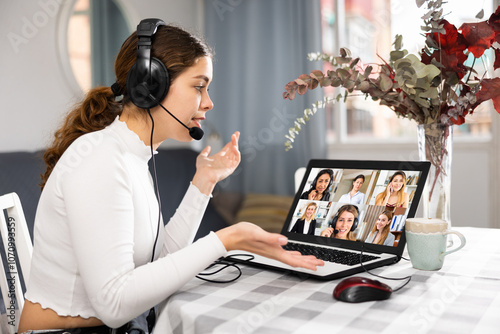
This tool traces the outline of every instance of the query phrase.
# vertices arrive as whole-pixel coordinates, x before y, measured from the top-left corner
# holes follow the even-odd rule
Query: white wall
[[[78,88],[73,78],[65,73],[59,52],[61,45],[60,22],[66,21],[64,16],[72,6],[73,0],[40,0],[36,1],[0,1],[0,102],[0,152],[15,151],[32,151],[43,148],[50,142],[52,134],[69,108],[80,98],[82,93]],[[200,30],[202,13],[201,1],[195,0],[176,1],[172,0],[122,0],[122,6],[128,13],[127,18],[134,28],[143,17],[158,17],[170,23],[176,23],[190,30]]]

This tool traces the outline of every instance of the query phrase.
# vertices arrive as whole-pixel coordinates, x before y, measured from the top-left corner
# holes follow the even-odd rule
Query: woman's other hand
[[[305,256],[296,251],[288,251],[283,249],[282,246],[287,244],[288,240],[285,236],[275,233],[270,233],[264,230],[257,225],[245,222],[241,222],[218,231],[216,233],[228,251],[235,250],[242,250],[246,251],[280,261],[293,267],[300,267],[316,271],[316,266],[323,266],[324,262],[311,255]]]
[[[308,198],[310,200],[315,200],[315,196],[316,197],[318,193],[317,190],[313,190],[309,193]]]
[[[334,229],[331,227],[329,227],[327,228],[320,233],[320,236],[327,237],[331,237],[334,232]]]
[[[209,156],[212,147],[208,146],[198,155],[196,162],[196,172],[192,182],[201,192],[208,195],[212,193],[213,189],[217,183],[232,174],[239,164],[241,160],[241,155],[238,146],[238,141],[240,136],[240,132],[235,132],[231,137],[231,141],[226,144],[219,152],[213,155]]]

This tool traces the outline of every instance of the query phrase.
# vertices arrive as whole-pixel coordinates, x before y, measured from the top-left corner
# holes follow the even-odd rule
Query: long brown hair
[[[115,95],[110,87],[99,87],[89,90],[84,99],[79,103],[68,113],[62,126],[55,132],[53,141],[44,154],[43,158],[47,166],[45,173],[41,176],[42,180],[40,185],[42,189],[59,159],[65,151],[76,139],[84,134],[100,130],[111,124],[117,116],[121,114],[124,106],[131,103],[126,93],[126,87],[127,75],[136,60],[138,38],[135,31],[124,42],[115,60],[115,67],[116,81],[120,91],[124,96],[121,101],[115,101]],[[204,41],[184,30],[174,26],[159,26],[154,36],[152,51],[152,57],[156,57],[166,65],[171,82],[175,80],[182,72],[194,64],[198,58],[213,55],[212,51]]]

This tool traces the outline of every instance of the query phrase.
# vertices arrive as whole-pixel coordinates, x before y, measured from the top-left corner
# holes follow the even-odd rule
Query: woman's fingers
[[[301,267],[315,271],[316,271],[318,266],[323,266],[324,264],[323,260],[318,259],[312,255],[303,255],[299,253],[300,254],[290,254],[290,259],[288,264],[293,267]]]
[[[288,251],[282,248],[288,242],[287,238],[280,234],[267,232],[254,224],[242,222],[227,228],[234,230],[230,232],[231,238],[224,237],[224,233],[217,232],[222,236],[221,240],[228,250],[236,249],[243,250],[277,260],[294,267],[301,267],[313,270],[316,270],[316,267],[324,265],[323,261],[318,259],[311,255],[304,256],[300,252],[294,251]]]

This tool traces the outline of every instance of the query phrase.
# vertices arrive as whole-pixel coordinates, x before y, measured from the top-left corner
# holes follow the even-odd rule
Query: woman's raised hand
[[[219,152],[213,155],[209,156],[211,149],[210,145],[201,151],[196,160],[196,172],[192,182],[202,193],[209,194],[213,191],[215,184],[232,174],[239,164],[241,160],[241,155],[238,148],[238,141],[240,136],[240,132],[235,132],[231,137],[231,141],[226,144]]]
[[[242,222],[217,231],[216,233],[228,251],[233,250],[242,250],[267,257],[284,263],[294,267],[302,267],[307,269],[316,270],[317,266],[323,266],[324,262],[311,255],[304,256],[300,252],[283,250],[282,246],[287,244],[288,241],[286,237],[280,234],[267,232],[258,226],[254,224],[246,222]]]
[[[320,236],[327,237],[331,237],[334,232],[334,229],[331,227],[329,227],[327,228],[320,233]]]
[[[317,195],[318,191],[317,193],[317,190],[313,190],[309,193],[308,198],[310,200],[314,200]]]

